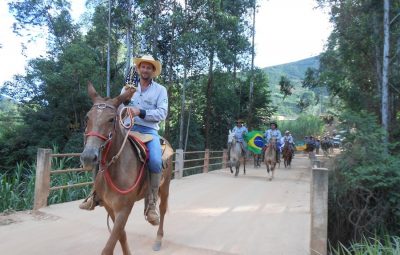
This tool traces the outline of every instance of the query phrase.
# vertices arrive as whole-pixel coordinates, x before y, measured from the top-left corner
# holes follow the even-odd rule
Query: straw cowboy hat
[[[161,63],[160,61],[156,60],[150,55],[143,55],[142,57],[138,58],[134,58],[134,63],[138,68],[142,62],[144,62],[149,63],[153,65],[155,70],[154,69],[154,73],[153,77],[156,77],[160,75],[161,73],[162,68]],[[139,72],[140,72],[139,68],[138,71]]]

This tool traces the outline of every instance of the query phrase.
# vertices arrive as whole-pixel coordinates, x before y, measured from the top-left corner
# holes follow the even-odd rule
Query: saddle
[[[143,134],[139,132],[134,131],[130,131],[128,139],[138,153],[139,159],[142,163],[145,163],[146,158],[148,158],[148,150],[146,144],[145,144],[153,139],[153,136],[152,136],[148,134]],[[160,138],[160,142],[162,150],[162,155],[163,167],[167,165],[166,164],[168,160],[173,154],[174,153],[172,147],[165,138],[161,137]]]

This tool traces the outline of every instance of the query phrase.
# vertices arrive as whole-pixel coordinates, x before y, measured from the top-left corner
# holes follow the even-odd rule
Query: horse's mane
[[[271,158],[274,154],[275,153],[276,155],[276,149],[274,145],[271,144],[267,147],[266,152],[266,156],[271,156]]]

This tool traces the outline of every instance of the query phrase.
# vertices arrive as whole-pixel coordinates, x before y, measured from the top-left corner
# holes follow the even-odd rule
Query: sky
[[[322,52],[325,44],[332,28],[329,22],[329,14],[319,9],[315,9],[316,4],[314,0],[259,0],[260,7],[256,16],[255,55],[255,65],[261,68],[295,61],[310,57],[315,56]],[[46,43],[45,39],[39,39],[25,50],[25,57],[21,52],[21,44],[25,39],[15,35],[12,31],[13,17],[8,11],[7,1],[0,0],[0,88],[6,80],[11,80],[14,75],[19,74],[23,74],[28,60],[45,54],[46,48]],[[85,0],[72,0],[72,16],[76,21],[84,11],[84,4]]]

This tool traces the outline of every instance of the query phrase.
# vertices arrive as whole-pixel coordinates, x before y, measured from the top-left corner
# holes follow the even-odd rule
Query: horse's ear
[[[95,101],[99,96],[96,91],[92,83],[90,82],[92,81],[88,81],[88,94],[92,100],[93,104]]]
[[[131,99],[136,90],[134,87],[130,87],[124,90],[126,91],[117,97],[113,99],[113,104],[117,107],[122,104],[122,103]]]

